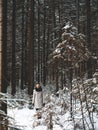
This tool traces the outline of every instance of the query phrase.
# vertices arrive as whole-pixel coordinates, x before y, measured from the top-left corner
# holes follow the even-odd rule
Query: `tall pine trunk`
[[[12,91],[11,89],[11,93],[13,96],[16,92],[16,52],[15,54],[16,50],[16,0],[13,0],[13,7],[12,20],[12,72],[11,83]]]
[[[28,21],[28,94],[31,95],[32,95],[34,87],[34,0],[29,0],[29,14],[28,18],[29,16]]]
[[[79,17],[80,13],[80,5],[79,0],[77,0],[76,5],[77,3],[77,22],[78,34],[80,31],[80,24],[79,20],[80,16]]]
[[[1,56],[2,58],[2,51],[1,53],[2,49],[2,0],[0,0],[0,93],[1,91],[1,82],[2,76],[1,78],[2,75],[1,71],[2,69],[2,65],[1,67],[2,61]],[[0,123],[2,120],[2,118],[0,114]],[[0,125],[0,130],[2,130],[2,125]],[[0,105],[1,107],[1,102]],[[1,108],[0,107],[0,109],[1,109]]]
[[[0,93],[1,91],[1,80],[2,72],[1,74],[2,67],[1,65],[2,63],[1,59],[2,55],[2,51],[1,53],[2,49],[2,0],[0,0]]]
[[[40,81],[40,0],[38,0],[38,75],[37,73],[38,77],[37,78],[39,79],[37,79],[39,83]]]
[[[45,33],[46,35],[45,31],[46,33],[46,10],[45,3],[46,5],[45,0],[44,1],[44,22],[43,29],[44,27],[43,31],[44,29],[43,35],[44,33],[43,40],[43,83],[45,86],[46,82],[46,38],[45,40],[46,36]]]
[[[29,5],[29,0],[27,0],[26,11],[26,12],[25,16],[26,14],[25,19],[25,28],[24,33],[25,37],[24,44],[25,47],[24,52],[24,84],[27,85],[28,81],[28,52],[27,48],[28,34],[28,24],[29,20],[28,22],[29,17],[28,19]]]
[[[7,0],[3,0],[2,5],[2,59],[1,57],[2,61],[1,63],[2,69],[1,72],[2,70],[1,81],[1,92],[6,93],[7,91]],[[2,104],[1,108],[2,107],[1,109],[7,113],[7,104],[3,103]]]
[[[7,0],[0,0],[0,90],[2,93],[6,93],[7,91]],[[3,102],[0,104],[0,109],[6,113],[7,113],[7,104]],[[7,126],[4,126],[0,123],[0,130],[7,130]],[[0,116],[0,122],[2,122],[3,120],[1,113]]]
[[[90,0],[86,0],[86,4],[87,14],[87,28],[86,32],[87,38],[88,49],[92,52],[92,51],[91,47],[92,49],[91,42],[91,13]],[[92,78],[92,59],[90,58],[87,65],[88,67],[88,78]]]
[[[24,65],[24,52],[25,48],[24,37],[25,39],[24,34],[24,3],[23,1],[22,10],[22,46],[21,59],[21,89],[25,88],[24,87],[24,70],[25,72]]]

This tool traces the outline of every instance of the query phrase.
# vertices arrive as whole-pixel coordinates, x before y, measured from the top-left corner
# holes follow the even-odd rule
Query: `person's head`
[[[38,88],[40,88],[40,84],[38,82],[35,87]]]

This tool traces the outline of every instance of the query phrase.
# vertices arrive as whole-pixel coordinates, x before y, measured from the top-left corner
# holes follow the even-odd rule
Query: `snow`
[[[18,126],[18,128],[25,130],[32,130],[32,127],[33,129],[33,130],[47,130],[47,126],[41,125],[37,126],[37,127],[33,128],[33,125],[34,121],[36,121],[35,117],[33,116],[36,114],[36,110],[34,109],[30,110],[32,109],[25,108],[21,109],[16,108],[12,109],[14,108],[10,109],[12,108],[8,109],[8,115],[14,119],[14,121],[11,121],[10,119],[10,123],[16,126]],[[73,127],[72,126],[71,127],[70,122],[67,122],[65,123],[66,120],[69,119],[70,114],[68,113],[67,113],[63,116],[62,117],[60,120],[60,123],[65,125],[64,126],[64,127],[69,129]],[[59,124],[57,126],[56,123],[53,127],[53,130],[62,130],[62,126],[61,128]]]
[[[55,51],[55,53],[58,53],[56,54],[61,53],[61,49],[59,48],[58,47]]]
[[[93,91],[93,92],[97,92],[98,94],[98,86],[94,88]]]
[[[35,130],[47,130],[47,127],[45,126],[39,126],[34,129]]]
[[[64,29],[69,29],[70,27],[70,25],[67,25],[62,28]]]
[[[71,46],[67,45],[66,47],[72,50],[76,51],[75,46]]]
[[[47,130],[47,127],[42,125],[40,125],[34,128],[33,125],[34,121],[36,121],[36,118],[33,116],[36,114],[36,110],[34,109],[23,108],[23,109],[14,108],[13,110],[13,108],[11,109],[12,108],[8,109],[8,115],[14,119],[12,122],[10,119],[10,123],[16,126],[19,126],[17,127],[23,130],[33,130],[31,129],[36,130]]]
[[[10,109],[12,108],[8,109],[8,115],[13,118],[14,118],[14,121],[11,121],[11,123],[17,126],[18,126],[22,127],[21,126],[25,129],[23,130],[32,130],[32,125],[34,121],[33,115],[37,112],[33,109],[32,110],[27,108],[20,109],[16,108],[12,109],[14,108]]]
[[[93,75],[93,77],[98,77],[98,72],[95,72]]]
[[[29,110],[27,102],[25,102],[25,105],[21,107],[11,108],[13,107],[8,107],[8,116],[12,118],[9,119],[9,125],[15,126],[15,127],[20,129],[21,130],[49,130],[50,122],[50,112],[52,115],[52,120],[53,130],[74,130],[74,125],[73,120],[70,115],[69,108],[70,108],[70,104],[69,102],[70,98],[67,90],[67,93],[66,90],[59,90],[57,94],[59,95],[58,97],[54,94],[46,93],[46,99],[45,97],[46,102],[44,103],[46,103],[42,110],[38,111],[37,112],[34,108],[30,109]],[[74,119],[77,126],[76,130],[78,130],[83,129],[82,120],[81,109],[81,105],[79,100],[77,100],[75,106],[76,107],[73,111]],[[98,117],[97,108],[97,104],[95,104],[96,110],[96,112],[93,112],[93,117],[94,125],[95,129],[93,130],[98,130]],[[88,114],[86,107],[85,102],[83,102],[83,109],[85,121],[85,123],[89,124],[89,126],[91,126]],[[40,111],[41,115],[42,118],[40,119],[37,118],[37,115]],[[91,82],[91,79],[87,80],[84,82],[87,83]],[[93,91],[97,89],[97,85],[93,90]],[[75,85],[76,80],[73,80],[73,81]],[[89,130],[88,126],[86,130]]]
[[[65,26],[62,28],[66,30],[72,27],[72,24],[69,22],[67,22]]]
[[[42,124],[39,123],[41,120],[45,120],[43,119],[38,119],[35,117],[36,111],[35,109],[23,108],[24,109],[12,108],[8,108],[8,115],[14,119],[15,120],[10,119],[10,124],[14,125],[15,126],[21,130],[48,130],[46,125]],[[60,114],[59,119],[59,120],[58,124],[55,124],[54,122],[53,129],[54,130],[65,130],[63,129],[69,130],[73,130],[73,123],[71,117],[70,119],[70,114],[71,113],[67,112],[65,114],[61,116]],[[94,113],[94,114],[95,130],[98,130],[98,115]],[[77,118],[77,120],[81,120],[82,117],[78,114],[81,114],[79,113],[77,114],[76,114],[75,118]],[[33,125],[35,121],[35,124],[38,123],[40,124],[39,125],[34,127]],[[59,109],[59,111],[61,110],[57,107],[56,111],[58,112]],[[46,116],[48,115],[43,115]],[[59,116],[59,113],[58,114]]]

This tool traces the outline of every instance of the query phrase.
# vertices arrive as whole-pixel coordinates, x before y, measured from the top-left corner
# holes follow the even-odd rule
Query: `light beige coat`
[[[38,91],[34,90],[33,93],[33,97],[32,102],[34,105],[34,107],[40,109],[38,108],[42,108],[43,104],[43,92],[42,91]]]

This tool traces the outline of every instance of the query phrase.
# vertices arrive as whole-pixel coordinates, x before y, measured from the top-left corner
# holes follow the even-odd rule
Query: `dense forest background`
[[[81,1],[75,0],[60,0],[62,1],[56,0],[41,0],[36,1],[32,0],[25,0],[21,1],[13,0],[4,0],[3,13],[3,17],[4,23],[3,21],[4,30],[3,28],[4,38],[2,48],[3,57],[2,61],[4,69],[2,73],[3,77],[2,84],[6,90],[7,86],[11,86],[11,92],[13,96],[18,88],[16,87],[23,89],[28,86],[28,93],[31,94],[35,83],[38,82],[42,83],[44,85],[48,83],[56,83],[58,79],[62,82],[66,74],[61,70],[58,75],[57,80],[55,74],[59,73],[54,70],[55,66],[51,68],[48,63],[49,58],[49,54],[56,48],[57,44],[62,41],[61,36],[63,32],[62,28],[66,25],[67,22],[71,23],[77,28],[78,32],[84,34],[86,41],[86,45],[93,56],[98,56],[97,46],[98,38],[97,40],[98,32],[98,4],[97,0],[86,0],[88,1],[80,0]],[[96,68],[95,60],[92,58],[88,66],[87,62],[84,69],[85,73],[88,73],[88,77],[91,77],[94,72],[95,72]]]
[[[98,0],[20,0],[22,1],[16,0],[0,0],[0,5],[2,8],[1,14],[1,18],[2,24],[0,24],[2,28],[1,49],[2,62],[1,63],[1,92],[4,93],[8,92],[14,96],[17,91],[27,89],[27,93],[32,96],[35,83],[41,83],[42,86],[46,86],[47,84],[51,84],[55,86],[56,93],[59,89],[59,88],[63,89],[66,84],[71,84],[74,78],[92,78],[94,73],[97,71],[98,67],[98,59],[97,61],[98,55]],[[66,61],[61,58],[57,49],[58,48],[62,48],[62,51],[64,51],[62,45],[59,44],[67,40],[68,46],[64,49],[69,50],[67,54],[65,51],[65,57]],[[72,47],[76,42],[78,47],[77,49],[77,53],[74,53],[71,48],[67,49],[69,44]],[[3,103],[2,105],[2,110],[5,110],[7,104]],[[82,55],[87,54],[85,57]],[[54,55],[58,55],[57,57]]]

